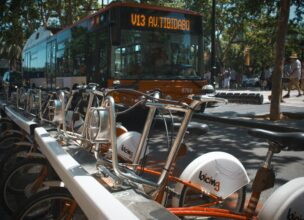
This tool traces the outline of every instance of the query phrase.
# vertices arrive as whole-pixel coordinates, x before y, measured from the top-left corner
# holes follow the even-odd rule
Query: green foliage
[[[5,57],[11,60],[11,68],[18,68],[17,64],[20,59],[21,49],[31,34],[41,26],[51,26],[64,27],[96,11],[100,7],[97,0],[75,0],[49,1],[43,0],[35,1],[5,0],[0,3],[0,57]]]
[[[244,50],[247,45],[250,49],[250,60],[251,64],[258,72],[260,68],[268,65],[272,66],[274,57],[274,48],[277,25],[277,18],[280,4],[280,0],[216,0],[216,50],[217,62],[223,67],[230,67],[238,71],[242,71],[245,69],[244,62]],[[36,1],[5,0],[0,2],[0,39],[2,39],[0,45],[0,56],[15,56],[16,60],[20,55],[17,48],[22,48],[26,40],[34,30],[43,25],[64,27],[96,11],[100,6],[97,0],[73,0],[51,1],[42,0]],[[204,35],[203,40],[205,47],[205,52],[210,55],[211,23],[211,16],[212,0],[141,0],[142,3],[172,7],[176,8],[189,9],[202,14]],[[304,1],[296,0],[292,0],[292,9],[293,15],[290,20],[286,43],[286,57],[293,51],[301,55],[302,51],[299,46],[304,40]],[[205,72],[210,68],[209,58],[205,62]],[[16,45],[11,48],[10,45]],[[16,50],[13,52],[8,50]]]
[[[274,59],[277,24],[277,20],[280,4],[280,0],[216,0],[216,51],[217,61],[221,66],[221,68],[230,67],[239,72],[245,72],[247,68],[244,64],[244,50],[247,45],[250,49],[250,63],[256,72],[260,72],[263,67],[274,65]],[[293,50],[301,55],[301,49],[299,46],[304,40],[304,24],[304,1],[292,0],[292,10],[295,16],[290,19],[286,43],[286,58]],[[210,55],[211,23],[211,14],[212,0],[206,0],[196,1],[192,0],[173,0],[169,1],[163,1],[163,4],[172,7],[177,7],[186,8],[198,12],[203,15],[204,33],[204,37],[205,51]],[[206,59],[206,72],[210,67],[210,62]]]

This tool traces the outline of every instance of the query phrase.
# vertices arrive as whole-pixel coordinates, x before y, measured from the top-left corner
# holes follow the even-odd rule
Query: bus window
[[[196,73],[198,66],[197,54],[198,42],[198,36],[188,34],[164,33],[133,30],[122,30],[122,37],[120,46],[114,46],[112,50],[112,69],[113,77],[120,79],[133,79],[135,74],[137,79],[139,74],[141,74],[141,78],[150,79],[176,79],[180,78],[184,79],[197,78]]]
[[[87,72],[91,77],[90,82],[94,82],[99,84],[102,86],[106,86],[106,80],[108,72],[108,47],[109,45],[107,43],[109,39],[108,38],[109,36],[107,31],[105,30],[101,30],[103,31],[89,32],[88,35],[89,45],[90,45],[88,54],[87,56],[88,60],[87,64],[88,64]]]
[[[70,48],[71,57],[73,64],[73,70],[72,75],[75,76],[80,76],[85,75],[86,71],[86,57],[87,53],[86,52],[88,47],[87,43],[88,44],[86,37],[87,36],[83,34],[83,35],[76,37],[72,38],[74,39],[70,42]]]

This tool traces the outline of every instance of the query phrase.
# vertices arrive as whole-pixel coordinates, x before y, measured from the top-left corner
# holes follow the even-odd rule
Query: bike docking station
[[[208,130],[208,126],[198,126],[190,123],[195,111],[199,111],[201,106],[209,102],[226,102],[226,100],[212,95],[189,95],[190,104],[160,98],[159,91],[144,93],[134,90],[120,89],[97,89],[95,85],[86,85],[73,90],[42,91],[38,89],[18,90],[11,95],[11,100],[0,99],[1,116],[0,123],[1,132],[0,137],[0,201],[3,209],[15,219],[147,219],[178,219],[185,216],[237,219],[280,219],[297,217],[302,211],[302,205],[304,200],[303,177],[292,180],[283,185],[268,198],[260,211],[256,212],[261,192],[274,186],[275,177],[271,162],[274,154],[279,154],[282,150],[303,151],[304,134],[300,132],[283,133],[259,129],[252,129],[247,132],[253,137],[266,139],[269,143],[264,162],[257,171],[252,184],[252,191],[247,207],[243,208],[246,197],[246,187],[250,182],[247,172],[239,159],[228,153],[219,151],[207,152],[195,158],[185,167],[180,176],[173,176],[172,171],[178,158],[186,153],[185,135],[190,128],[200,128],[200,134],[205,134]],[[149,153],[148,138],[156,114],[164,118],[164,122],[168,121],[165,116],[174,117],[173,113],[184,113],[176,132],[168,134],[165,138],[173,139],[168,146],[166,157],[159,170],[146,164],[144,160]],[[147,116],[142,133],[128,130],[116,121],[116,116],[127,111],[116,111],[113,92],[131,92],[141,97],[131,108],[141,103],[148,109]],[[172,127],[177,126],[172,122]]]
[[[0,101],[0,108],[2,115],[1,120],[6,120],[11,121],[18,127],[18,131],[31,139],[31,142],[37,145],[39,151],[42,155],[49,163],[61,180],[60,183],[54,183],[54,185],[58,184],[68,189],[87,219],[131,219],[179,219],[158,203],[146,197],[130,187],[120,190],[110,191],[94,177],[97,171],[95,157],[85,150],[76,145],[62,144],[58,139],[57,128],[51,124],[41,120],[34,114],[27,112],[19,106],[13,101],[7,101],[4,97]],[[9,132],[3,130],[0,132]],[[38,114],[42,112],[36,111]],[[35,103],[30,104],[35,106]]]

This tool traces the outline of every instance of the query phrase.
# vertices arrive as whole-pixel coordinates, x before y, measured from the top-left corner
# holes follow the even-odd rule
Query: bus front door
[[[47,88],[54,89],[52,88],[56,88],[56,74],[55,76],[56,70],[56,40],[54,40],[52,41],[47,43],[47,48],[46,67],[46,80]]]

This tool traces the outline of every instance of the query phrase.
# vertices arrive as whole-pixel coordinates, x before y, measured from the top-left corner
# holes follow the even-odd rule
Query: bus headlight
[[[166,94],[165,99],[172,100],[172,96],[168,95],[167,96]]]
[[[211,85],[209,84],[202,87],[202,94],[213,94],[215,91],[214,87]]]

